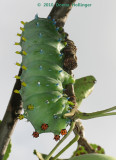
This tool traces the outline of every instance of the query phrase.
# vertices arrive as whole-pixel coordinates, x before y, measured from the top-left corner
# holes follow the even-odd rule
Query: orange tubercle
[[[66,135],[67,134],[67,130],[66,129],[62,129],[60,133],[62,134],[60,135]]]
[[[41,129],[43,130],[47,130],[48,126],[48,124],[44,124],[46,123],[42,124]]]

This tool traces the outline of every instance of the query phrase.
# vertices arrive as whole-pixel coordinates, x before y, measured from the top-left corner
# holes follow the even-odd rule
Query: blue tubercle
[[[60,98],[62,96],[60,95],[56,97]]]
[[[72,108],[70,105],[69,109],[71,110]]]
[[[67,97],[67,100],[71,99],[69,98],[71,97]]]
[[[70,125],[72,121],[73,120],[69,119],[66,121],[67,125]]]
[[[62,38],[60,38],[59,37],[58,42],[61,42],[62,40]]]
[[[39,22],[38,21],[36,25],[37,25],[38,28],[39,26]]]
[[[39,35],[40,39],[42,36],[42,34],[40,32]]]
[[[65,104],[63,104],[62,106],[64,109],[65,105]]]
[[[56,22],[56,21],[54,21],[53,23],[55,26]]]
[[[56,119],[59,117],[56,115],[54,115],[53,118]]]
[[[51,19],[51,16],[48,16],[48,19]]]
[[[56,30],[57,32],[59,29],[59,27],[57,27]]]
[[[39,18],[37,13],[35,16],[35,19],[38,19]]]
[[[58,55],[61,57],[64,55],[62,54]]]
[[[49,104],[49,102],[50,101],[46,100],[46,103]]]
[[[55,19],[52,19],[53,22],[55,22]]]
[[[42,48],[41,50],[40,48],[40,54],[44,53],[43,52]]]
[[[60,70],[59,73],[60,73],[64,70]]]
[[[40,82],[38,82],[38,86],[40,86]]]
[[[39,70],[42,70],[42,66],[38,67],[41,69]]]

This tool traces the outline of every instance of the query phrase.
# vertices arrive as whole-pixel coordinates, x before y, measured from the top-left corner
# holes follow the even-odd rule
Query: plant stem
[[[79,140],[80,136],[78,135],[76,135],[64,148],[52,159],[55,160],[65,151],[75,142]]]
[[[108,116],[112,115],[116,115],[116,112],[109,112],[115,110],[116,110],[116,106],[109,108],[104,110],[91,113],[83,113],[79,111],[77,112],[76,113],[74,117],[74,119],[79,119],[77,118],[85,120],[99,117]]]
[[[40,153],[35,150],[34,151],[33,153],[37,156],[39,160],[44,160],[44,159],[41,153]]]
[[[115,110],[116,110],[116,106],[103,110],[95,112],[92,113],[96,115],[97,114],[99,114],[109,112]]]
[[[104,113],[103,116],[105,116],[116,115],[116,112],[113,112],[109,113]]]
[[[70,134],[73,130],[75,126],[75,122],[72,122],[71,126],[68,132],[57,144],[49,154],[45,159],[45,160],[49,160],[53,154],[60,145]]]

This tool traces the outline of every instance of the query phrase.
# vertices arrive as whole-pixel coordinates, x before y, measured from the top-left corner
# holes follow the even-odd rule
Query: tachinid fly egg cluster
[[[63,70],[63,55],[62,50],[65,46],[65,40],[63,34],[58,33],[58,29],[55,25],[55,21],[50,19],[40,18],[36,15],[35,19],[30,22],[25,23],[21,22],[24,26],[24,28],[21,27],[22,34],[16,34],[21,37],[20,43],[15,43],[16,45],[20,45],[22,49],[20,52],[16,50],[16,53],[22,55],[22,62],[20,65],[17,61],[16,65],[22,67],[22,74],[20,77],[16,75],[15,78],[20,80],[22,85],[21,90],[13,90],[17,94],[21,93],[23,104],[24,110],[24,114],[17,117],[20,119],[26,118],[32,124],[35,129],[33,136],[37,138],[41,133],[50,132],[54,133],[54,139],[57,140],[60,138],[59,134],[65,135],[67,132],[65,127],[69,124],[70,118],[63,118],[64,114],[71,111],[71,108],[69,104],[67,95],[63,93],[66,85],[71,84],[75,81],[73,77]]]

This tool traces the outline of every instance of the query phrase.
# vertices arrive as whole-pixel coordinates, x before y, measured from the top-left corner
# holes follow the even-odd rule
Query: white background
[[[65,25],[65,31],[69,33],[70,37],[75,43],[78,49],[77,53],[78,61],[78,68],[74,70],[75,78],[78,78],[89,75],[94,75],[97,80],[94,91],[87,99],[83,101],[80,110],[86,112],[91,112],[105,109],[116,105],[116,37],[116,0],[79,0],[78,3],[90,3],[93,5],[89,8],[79,7],[73,7],[71,12]],[[12,91],[15,81],[14,76],[18,73],[19,69],[15,64],[17,60],[17,62],[21,62],[21,56],[15,54],[16,49],[20,51],[20,47],[14,46],[14,43],[18,41],[19,43],[19,37],[16,36],[17,32],[20,32],[21,20],[25,21],[29,21],[33,19],[36,13],[38,13],[39,17],[47,17],[52,7],[38,7],[36,3],[51,2],[55,2],[55,0],[16,0],[1,0],[0,3],[0,119],[2,119],[4,114]],[[40,152],[49,153],[50,151],[56,143],[53,139],[53,134],[43,134],[37,139],[35,139],[31,136],[34,129],[31,124],[26,122],[26,118],[25,120],[19,121],[12,136],[12,152],[8,160],[26,160],[24,159],[33,160],[37,160],[36,156],[32,154],[34,148]],[[100,145],[105,148],[106,154],[116,157],[116,116],[107,117],[94,119],[90,120],[82,121],[85,128],[85,135],[87,139],[90,143],[95,143]],[[71,155],[77,145],[75,144],[65,152],[62,158],[67,158]],[[65,145],[73,137],[73,133],[67,141],[66,139]]]

